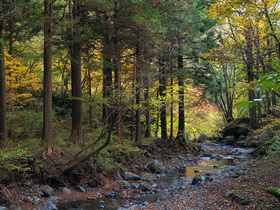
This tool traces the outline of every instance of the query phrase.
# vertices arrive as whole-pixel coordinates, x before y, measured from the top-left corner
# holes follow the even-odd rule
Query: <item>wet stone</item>
[[[140,190],[145,192],[150,191],[152,190],[152,186],[146,183],[141,183],[138,188]]]
[[[43,185],[41,186],[40,186],[39,190],[40,188],[40,191],[44,194],[42,195],[46,197],[54,195],[54,191],[53,188],[47,185]]]
[[[131,172],[124,172],[123,176],[122,174],[123,179],[128,181],[130,180],[137,181],[135,180],[140,180],[141,178],[137,175]]]
[[[201,184],[202,180],[202,177],[200,175],[196,175],[193,179],[191,184],[193,185],[197,185]]]
[[[78,185],[74,187],[75,190],[79,192],[85,192],[86,191],[85,188],[81,187],[83,186]]]
[[[107,194],[111,197],[117,197],[117,193],[113,191],[112,191]]]

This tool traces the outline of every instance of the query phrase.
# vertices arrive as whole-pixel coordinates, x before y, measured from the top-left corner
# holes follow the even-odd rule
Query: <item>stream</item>
[[[205,152],[194,165],[179,169],[173,173],[165,174],[159,179],[155,181],[158,190],[156,192],[152,191],[148,193],[144,192],[139,196],[135,196],[135,199],[124,199],[116,197],[112,198],[103,197],[99,199],[91,201],[72,202],[59,204],[56,208],[63,210],[85,210],[108,209],[126,209],[132,206],[137,206],[141,207],[149,205],[149,203],[158,202],[172,197],[179,196],[183,191],[187,191],[202,184],[205,181],[215,181],[215,177],[220,176],[224,176],[225,173],[229,173],[236,168],[236,161],[241,162],[253,158],[249,153],[254,150],[250,148],[246,149],[242,148],[233,148],[226,146],[215,145],[211,146],[202,146]],[[225,149],[230,151],[230,155],[215,154],[218,153],[217,146],[221,149]],[[204,179],[200,182],[194,186],[193,180],[198,175]]]

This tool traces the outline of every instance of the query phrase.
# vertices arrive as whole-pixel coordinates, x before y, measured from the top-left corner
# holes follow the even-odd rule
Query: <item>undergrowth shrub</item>
[[[18,147],[7,150],[1,151],[0,156],[0,178],[1,182],[6,181],[6,182],[13,181],[17,181],[17,179],[19,179],[24,178],[29,176],[33,173],[32,164],[35,160],[35,155],[31,153],[25,148],[23,148],[20,144]]]
[[[143,150],[139,148],[132,145],[126,144],[125,145],[121,144],[114,144],[109,146],[106,150],[102,151],[98,157],[97,161],[98,165],[103,169],[101,170],[110,171],[121,168],[127,163],[130,161],[135,160],[139,160],[142,158]]]

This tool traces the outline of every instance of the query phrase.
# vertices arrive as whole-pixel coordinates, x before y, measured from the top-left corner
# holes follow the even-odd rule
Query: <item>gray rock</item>
[[[10,208],[10,210],[21,210],[21,208],[15,205],[11,205]],[[1,208],[0,207],[0,209],[1,209]]]
[[[150,191],[153,189],[152,186],[146,183],[141,183],[138,188],[140,190],[145,192]]]
[[[36,197],[34,197],[33,200],[32,205],[36,206],[37,205],[40,203],[41,203],[41,202],[40,198]]]
[[[201,175],[196,175],[193,179],[191,185],[199,185],[199,183],[202,183],[202,179]]]
[[[120,180],[119,182],[118,180],[118,184],[122,187],[126,187],[124,188],[130,187],[130,185],[128,181],[124,180]]]
[[[227,145],[231,145],[232,146],[236,144],[237,142],[236,137],[232,135],[230,136],[226,136],[222,141],[223,144]]]
[[[32,202],[32,198],[28,196],[26,197],[24,197],[23,200],[25,203],[31,203]]]
[[[56,205],[55,205],[49,201],[47,201],[44,206],[43,206],[41,210],[56,210],[57,209]]]
[[[146,200],[143,204],[143,206],[148,206],[149,204]]]
[[[79,192],[85,192],[85,188],[79,185],[78,185],[74,187],[75,190]]]
[[[163,165],[157,160],[155,160],[155,161],[151,163],[148,165],[148,169],[153,173],[157,173],[158,174],[162,173],[163,169]]]
[[[119,175],[115,176],[114,175],[114,180],[118,182],[124,179]]]
[[[153,175],[149,173],[146,173],[141,176],[141,180],[145,181],[149,181],[148,182],[153,180]]]
[[[208,176],[206,176],[205,179],[205,181],[210,181],[211,183],[214,179],[212,177]]]
[[[209,139],[209,137],[207,135],[203,134],[202,134],[198,137],[197,142],[199,143],[203,143],[204,141]]]
[[[39,190],[40,188],[40,191],[44,194],[42,195],[46,197],[54,195],[54,191],[53,188],[48,185],[43,185],[41,186],[40,186]]]
[[[149,185],[151,185],[151,187],[156,188],[157,186],[157,184],[152,181],[151,182],[150,180]]]
[[[66,187],[62,187],[62,190],[64,194],[70,194],[71,192],[71,190],[70,189]]]
[[[140,180],[141,178],[137,175],[131,172],[124,172],[123,176],[122,174],[123,179],[128,181],[130,180],[137,181],[135,180]]]

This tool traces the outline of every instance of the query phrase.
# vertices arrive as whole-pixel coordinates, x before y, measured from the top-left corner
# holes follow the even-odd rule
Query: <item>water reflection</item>
[[[202,175],[208,173],[213,173],[211,174],[217,173],[228,166],[229,165],[233,165],[234,163],[234,159],[224,158],[220,160],[212,160],[209,158],[204,158],[206,159],[199,160],[197,165],[190,167],[186,167],[185,172],[185,178],[193,178],[197,175]]]

